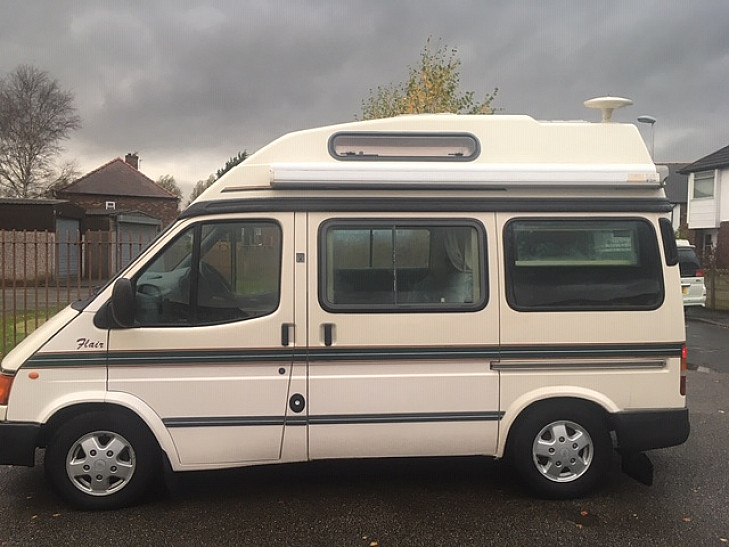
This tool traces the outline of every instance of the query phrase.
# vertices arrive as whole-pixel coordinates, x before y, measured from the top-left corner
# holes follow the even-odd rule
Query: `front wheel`
[[[606,422],[601,414],[593,407],[585,403],[548,401],[527,409],[514,425],[513,436],[509,449],[512,463],[527,486],[543,497],[561,499],[579,497],[596,488],[605,477],[609,468],[612,452],[612,442]]]
[[[156,474],[161,471],[158,446],[153,436],[141,423],[126,415],[102,412],[89,412],[72,418],[57,429],[47,445],[45,460],[46,475],[58,494],[73,505],[84,509],[110,509],[129,505],[137,501],[147,490]]]

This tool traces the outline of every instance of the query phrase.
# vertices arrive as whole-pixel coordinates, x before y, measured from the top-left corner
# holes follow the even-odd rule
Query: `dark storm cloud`
[[[102,2],[77,0],[48,2],[3,2],[0,7],[0,75],[25,62],[48,71],[74,93],[83,125],[68,144],[68,153],[86,171],[130,150],[139,151],[145,172],[154,178],[168,172],[187,184],[214,171],[240,150],[252,151],[287,131],[353,119],[370,88],[405,78],[408,65],[415,64],[428,36],[457,49],[462,60],[462,86],[481,96],[499,86],[498,106],[506,113],[525,113],[541,119],[597,119],[581,104],[587,98],[607,94],[632,97],[636,105],[615,115],[620,121],[633,121],[640,113],[656,116],[656,157],[662,161],[692,161],[727,144],[729,135],[721,122],[728,114],[724,97],[729,71],[729,42],[725,30],[729,7],[725,1],[504,1],[398,2],[373,0],[350,2],[215,1]]]

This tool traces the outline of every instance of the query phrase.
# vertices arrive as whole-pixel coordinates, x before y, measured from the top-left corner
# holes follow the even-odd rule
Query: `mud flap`
[[[653,464],[645,453],[622,453],[622,471],[630,477],[647,486],[651,486],[653,482]]]
[[[166,454],[163,454],[162,460],[163,478],[163,485],[167,493],[171,497],[175,497],[181,493],[182,489],[181,480],[178,472],[173,471],[172,467]]]

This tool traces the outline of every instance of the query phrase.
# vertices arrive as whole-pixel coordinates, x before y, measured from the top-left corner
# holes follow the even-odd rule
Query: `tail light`
[[[0,405],[7,405],[8,403],[11,387],[14,377],[15,376],[4,374],[0,374]]]
[[[702,269],[697,269],[695,272],[695,277],[704,277],[704,270]]]
[[[686,394],[686,372],[688,368],[687,359],[687,347],[684,343],[681,350],[680,376],[680,394],[684,397]]]

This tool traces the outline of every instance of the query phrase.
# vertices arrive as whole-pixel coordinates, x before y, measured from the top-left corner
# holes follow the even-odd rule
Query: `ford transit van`
[[[536,495],[557,498],[578,497],[597,488],[608,474],[617,448],[626,468],[649,483],[652,477],[645,451],[684,443],[689,433],[685,378],[685,338],[677,251],[661,177],[634,125],[617,123],[540,122],[526,116],[417,115],[323,127],[289,134],[258,151],[211,186],[149,248],[97,294],[56,314],[4,358],[0,378],[0,464],[33,466],[37,449],[44,449],[48,481],[62,497],[80,508],[112,508],[136,502],[164,468],[175,472],[322,459],[476,455],[507,459]]]

